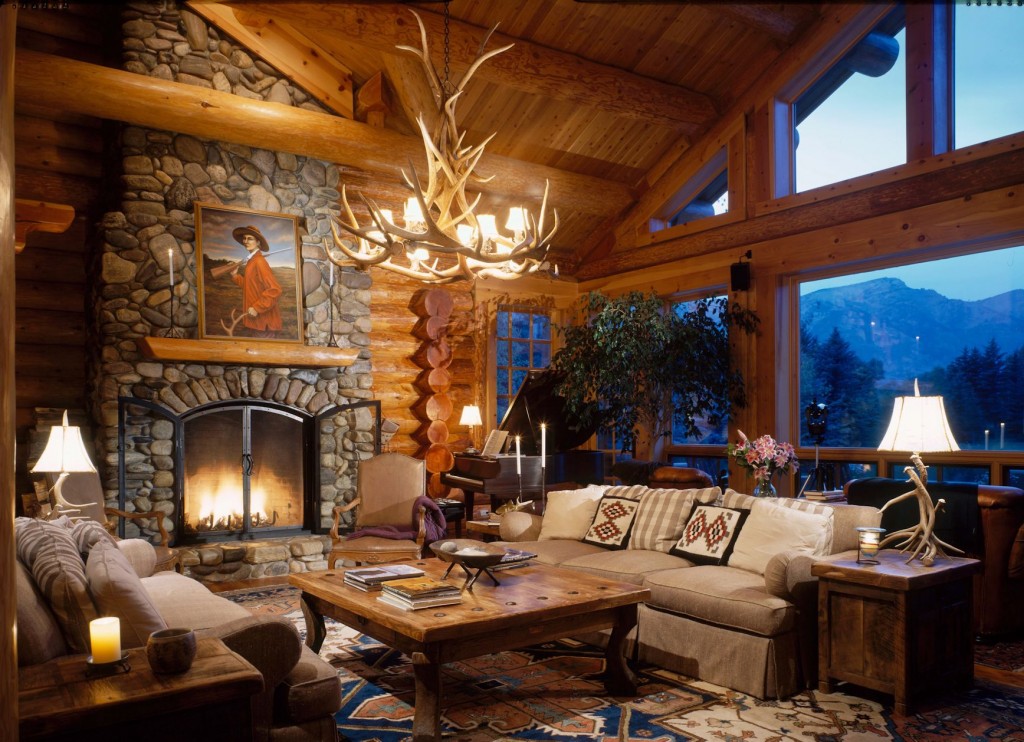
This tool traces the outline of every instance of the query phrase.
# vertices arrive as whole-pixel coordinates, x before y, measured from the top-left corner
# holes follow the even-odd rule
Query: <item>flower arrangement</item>
[[[751,442],[743,432],[739,431],[740,440],[738,444],[730,443],[727,448],[728,456],[734,459],[740,466],[751,471],[755,479],[760,483],[769,483],[772,476],[777,472],[787,472],[797,470],[798,460],[792,444],[776,442],[770,435],[764,435]]]

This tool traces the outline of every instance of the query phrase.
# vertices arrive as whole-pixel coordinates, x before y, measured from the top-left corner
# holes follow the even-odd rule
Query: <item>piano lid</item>
[[[509,432],[508,451],[514,452],[514,439],[517,434],[521,436],[521,450],[523,455],[540,455],[540,423],[547,423],[546,442],[548,455],[570,450],[582,445],[593,435],[596,427],[583,427],[569,420],[565,412],[566,400],[555,391],[561,376],[551,368],[540,371],[530,371],[513,399],[498,428]]]

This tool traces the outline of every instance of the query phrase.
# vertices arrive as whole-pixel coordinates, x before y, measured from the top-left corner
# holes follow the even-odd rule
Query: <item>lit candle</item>
[[[1005,422],[1000,422],[1000,449],[1003,449],[1005,444]]]
[[[173,291],[174,281],[174,272],[173,257],[172,248],[168,248],[168,254],[169,274],[170,286]]]
[[[521,436],[517,435],[515,440],[516,442],[516,469],[517,475],[521,475],[521,460],[520,456],[521,450],[520,446]]]
[[[541,468],[545,468],[546,448],[546,424],[541,423]]]
[[[878,564],[877,560],[880,542],[884,529],[875,527],[858,527],[858,556],[857,560],[859,563]]]
[[[333,288],[334,280],[334,266],[333,261],[330,265],[329,280],[329,286]]]
[[[985,438],[984,446],[984,450],[988,450],[989,448],[989,436],[990,432],[988,429],[984,430],[984,440]]]
[[[99,664],[119,661],[121,657],[120,630],[119,619],[115,617],[103,617],[90,621],[90,639],[93,662]]]

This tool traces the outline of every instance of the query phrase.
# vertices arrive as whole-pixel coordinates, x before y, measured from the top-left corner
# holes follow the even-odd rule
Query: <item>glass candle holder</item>
[[[879,564],[877,556],[882,535],[886,529],[878,527],[857,527],[858,537],[858,549],[857,562],[860,564]]]

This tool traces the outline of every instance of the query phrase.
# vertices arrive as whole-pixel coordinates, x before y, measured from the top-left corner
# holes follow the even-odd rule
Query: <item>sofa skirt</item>
[[[794,629],[775,636],[760,636],[696,621],[684,616],[640,605],[638,616],[639,659],[676,672],[752,695],[760,699],[787,698],[801,690],[798,635]]]

